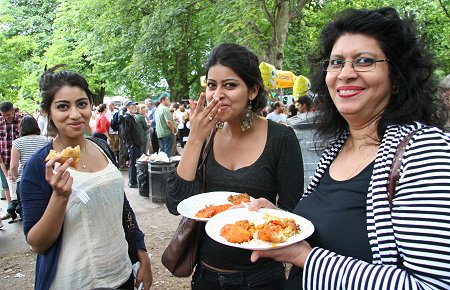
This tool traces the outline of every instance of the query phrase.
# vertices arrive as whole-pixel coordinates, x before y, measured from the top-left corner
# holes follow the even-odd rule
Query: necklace
[[[87,167],[84,161],[81,157],[81,151],[80,153],[80,160],[82,164],[82,168],[84,169],[88,168]],[[67,147],[68,146],[64,146],[59,137],[58,140],[63,149]],[[82,152],[86,152],[86,141],[85,139],[84,146],[84,151]]]
[[[359,168],[365,159],[373,152],[376,147],[375,145],[368,153],[364,156],[363,157],[360,161],[355,169],[346,179],[347,180],[351,178],[356,172]]]

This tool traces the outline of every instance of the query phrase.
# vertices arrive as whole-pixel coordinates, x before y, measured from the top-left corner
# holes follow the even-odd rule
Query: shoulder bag
[[[176,277],[189,277],[192,273],[198,261],[197,258],[198,249],[201,236],[204,226],[204,222],[198,222],[195,220],[184,217],[182,217],[173,237],[162,255],[161,260],[162,264]],[[201,162],[197,170],[201,171],[203,179],[202,193],[205,191],[205,161],[211,147],[216,128],[214,128],[211,132],[206,141],[206,143],[203,149]]]

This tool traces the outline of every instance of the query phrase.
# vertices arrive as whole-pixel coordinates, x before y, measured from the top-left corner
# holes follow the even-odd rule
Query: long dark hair
[[[434,67],[430,53],[426,50],[422,41],[417,35],[414,23],[411,19],[401,19],[395,9],[388,7],[373,10],[361,9],[351,9],[345,10],[338,14],[334,20],[328,23],[322,31],[320,37],[320,50],[318,56],[313,61],[315,70],[312,91],[317,94],[317,104],[319,111],[317,122],[318,133],[323,140],[331,139],[339,135],[348,128],[347,122],[338,111],[332,100],[325,82],[326,72],[323,71],[321,60],[329,58],[333,47],[338,38],[347,33],[362,34],[376,39],[389,61],[389,76],[393,85],[393,93],[377,124],[377,134],[381,137],[389,125],[398,124],[409,124],[415,121],[419,121],[429,125],[442,126],[442,117],[437,113],[440,106],[439,101],[436,97],[436,80],[433,75]]]
[[[251,102],[253,112],[259,113],[267,104],[267,91],[264,86],[263,80],[259,68],[259,60],[255,53],[248,49],[248,48],[241,45],[228,43],[224,43],[215,47],[212,51],[205,65],[205,69],[206,79],[208,76],[208,72],[211,67],[218,64],[228,67],[243,79],[248,88],[253,88],[255,84],[259,87],[257,95]]]
[[[49,118],[49,124],[52,128],[57,131],[57,129],[54,124],[50,117],[50,107],[54,99],[55,94],[62,88],[66,86],[73,87],[78,87],[83,90],[86,94],[91,105],[93,101],[93,95],[89,88],[88,84],[84,77],[78,73],[71,71],[64,70],[59,72],[55,73],[56,69],[65,66],[65,64],[59,64],[49,69],[45,70],[40,79],[39,84],[40,93],[42,98],[41,107],[48,114]]]

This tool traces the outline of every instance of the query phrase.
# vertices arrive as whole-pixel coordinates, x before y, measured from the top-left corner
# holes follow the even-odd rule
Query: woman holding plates
[[[196,108],[192,108],[190,120],[191,128],[189,138],[176,171],[169,175],[167,192],[169,211],[177,215],[176,206],[180,201],[201,192],[203,180],[197,173],[200,158],[205,141],[212,131],[216,130],[211,148],[205,160],[206,171],[204,192],[218,191],[245,192],[255,198],[265,198],[284,210],[292,211],[303,192],[303,171],[301,151],[296,136],[291,128],[269,121],[259,116],[261,109],[265,107],[267,100],[257,56],[247,48],[236,44],[222,44],[214,48],[206,64],[206,92],[200,95]],[[284,267],[282,263],[269,259],[262,259],[255,263],[250,262],[251,251],[228,247],[214,241],[203,232],[198,255],[198,264],[192,279],[192,289],[246,289],[265,289],[269,290],[283,289],[285,281]]]

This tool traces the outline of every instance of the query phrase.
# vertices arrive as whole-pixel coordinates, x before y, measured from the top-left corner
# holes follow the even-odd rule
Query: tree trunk
[[[289,22],[289,1],[282,1],[278,0],[275,8],[273,22],[272,37],[271,42],[266,52],[265,59],[267,62],[273,65],[278,69],[282,69],[283,65],[284,53],[284,48],[288,32]]]

